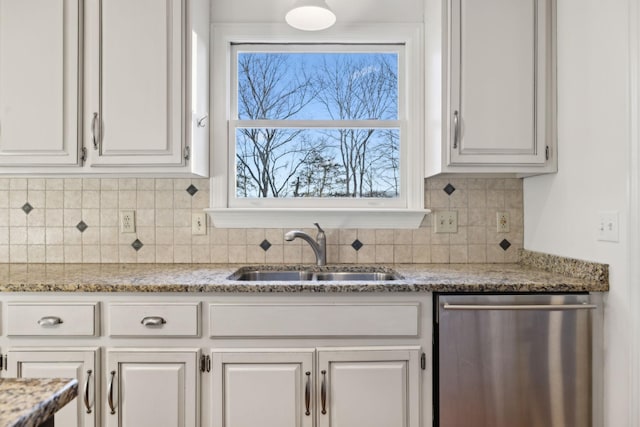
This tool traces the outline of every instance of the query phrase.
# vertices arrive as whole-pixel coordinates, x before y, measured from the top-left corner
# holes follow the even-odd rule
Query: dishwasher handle
[[[493,310],[515,310],[520,311],[524,310],[543,311],[580,310],[589,310],[596,309],[598,305],[590,304],[538,304],[516,305],[501,305],[467,304],[452,304],[446,303],[442,305],[444,310],[473,310],[477,311],[482,310],[486,311]]]

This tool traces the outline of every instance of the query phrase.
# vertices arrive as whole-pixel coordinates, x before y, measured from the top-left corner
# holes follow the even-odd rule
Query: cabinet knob
[[[54,316],[47,316],[43,317],[37,321],[38,325],[42,326],[43,327],[50,327],[58,325],[63,323],[62,319],[60,317]]]

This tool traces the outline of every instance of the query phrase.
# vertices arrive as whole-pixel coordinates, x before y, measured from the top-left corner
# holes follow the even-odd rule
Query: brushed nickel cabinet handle
[[[94,149],[94,150],[98,150],[98,132],[96,128],[96,126],[98,123],[98,113],[94,111],[91,125],[92,141]]]
[[[148,317],[144,317],[141,321],[141,324],[148,327],[160,326],[167,323],[165,319],[163,317],[157,316],[146,316]]]
[[[322,370],[321,372],[322,376],[321,391],[321,404],[322,408],[321,412],[323,415],[327,413],[326,408],[326,370]]]
[[[92,413],[92,411],[90,403],[89,389],[90,379],[93,371],[91,370],[87,370],[87,377],[84,386],[84,403],[86,410],[87,415]]]
[[[56,316],[46,316],[44,317],[43,317],[37,321],[38,325],[44,327],[51,327],[60,324],[64,323],[63,322],[61,318]]]
[[[304,374],[308,377],[307,378],[305,389],[305,415],[308,416],[310,415],[310,393],[311,381],[310,377],[312,373],[308,371]]]
[[[116,371],[111,371],[110,376],[111,374],[111,376],[108,388],[108,404],[110,408],[111,412],[109,413],[114,414],[116,413],[114,404],[113,395],[113,385],[116,373]]]
[[[459,113],[456,109],[456,111],[454,111],[453,120],[454,129],[453,148],[457,149],[458,145],[459,133]]]

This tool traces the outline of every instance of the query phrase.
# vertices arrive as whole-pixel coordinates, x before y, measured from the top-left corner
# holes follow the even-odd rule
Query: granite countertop
[[[240,265],[193,264],[0,264],[0,292],[187,292],[204,293],[208,292],[239,293],[292,292],[330,293],[335,292],[595,292],[608,291],[608,265],[558,257],[523,250],[518,264],[400,264],[385,266],[366,266],[344,265],[323,267],[293,265],[251,266],[259,268],[276,270],[295,269],[327,270],[336,269],[355,271],[362,269],[382,271],[394,270],[403,277],[397,280],[373,282],[353,281],[274,281],[246,282],[229,279]]]
[[[33,379],[19,378],[17,379],[0,379],[0,427],[27,427],[38,426],[49,418],[77,396],[78,388],[78,383],[76,379]]]

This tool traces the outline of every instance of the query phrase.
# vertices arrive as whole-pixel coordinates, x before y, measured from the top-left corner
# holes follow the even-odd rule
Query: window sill
[[[310,228],[316,221],[324,228],[340,228],[383,229],[387,228],[400,229],[414,229],[419,227],[426,214],[430,213],[429,209],[410,210],[404,209],[304,209],[236,209],[224,208],[222,209],[205,209],[211,219],[213,225],[218,228]]]

